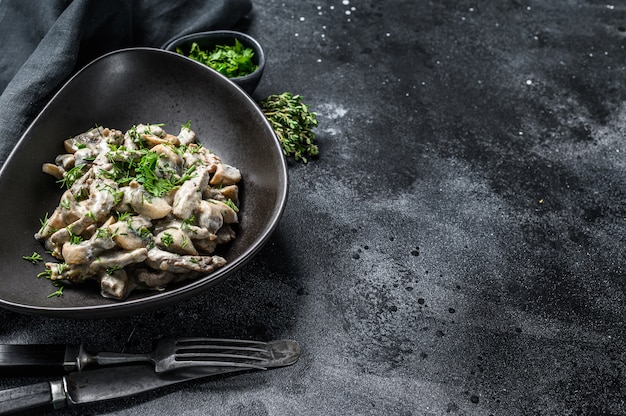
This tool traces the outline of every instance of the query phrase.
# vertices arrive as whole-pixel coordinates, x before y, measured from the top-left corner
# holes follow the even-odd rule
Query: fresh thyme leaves
[[[224,75],[230,78],[245,76],[252,73],[257,69],[257,65],[253,63],[252,59],[254,55],[254,51],[250,48],[244,47],[239,40],[235,40],[235,45],[218,45],[211,51],[201,49],[197,42],[192,43],[188,57],[204,64],[214,69]],[[185,53],[178,47],[177,52],[181,54]]]
[[[39,253],[35,252],[33,252],[33,254],[29,256],[23,256],[22,258],[25,260],[29,261],[34,264],[36,264],[43,260],[43,258]]]
[[[319,151],[317,146],[314,142],[315,136],[313,129],[318,125],[317,114],[309,111],[309,107],[302,102],[302,96],[293,94],[289,92],[279,94],[271,95],[259,103],[261,108],[274,130],[281,144],[283,152],[286,156],[293,156],[296,161],[308,162],[307,157],[318,155]]]

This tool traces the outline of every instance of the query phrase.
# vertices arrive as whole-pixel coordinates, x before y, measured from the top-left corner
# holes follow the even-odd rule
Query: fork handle
[[[97,354],[89,357],[91,361],[86,362],[87,365],[95,364],[99,366],[107,366],[141,362],[151,362],[151,358],[149,356],[142,354],[116,353],[114,352],[102,352]],[[89,356],[86,353],[85,356]]]

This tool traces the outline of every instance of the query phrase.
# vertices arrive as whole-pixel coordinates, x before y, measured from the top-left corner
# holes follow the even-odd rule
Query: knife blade
[[[59,379],[22,386],[0,391],[0,415],[18,414],[26,412],[33,413],[83,404],[109,400],[125,397],[183,382],[206,377],[251,370],[230,367],[196,366],[165,373],[156,373],[148,363],[113,367],[105,367],[92,370],[76,371],[68,374]],[[300,345],[295,341],[289,340],[270,341],[275,358],[263,363],[267,369],[295,364],[300,355]]]

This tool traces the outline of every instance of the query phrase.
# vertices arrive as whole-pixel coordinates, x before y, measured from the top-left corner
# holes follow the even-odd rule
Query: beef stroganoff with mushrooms
[[[185,124],[176,136],[166,132],[161,124],[139,124],[124,132],[111,128],[97,127],[64,141],[65,153],[58,155],[53,163],[45,163],[42,169],[63,184],[65,190],[55,211],[42,221],[42,226],[35,236],[59,262],[46,262],[46,276],[55,282],[79,283],[90,279],[99,282],[102,296],[124,300],[133,289],[163,289],[168,284],[205,275],[226,264],[226,259],[216,254],[216,248],[235,239],[234,224],[238,224],[240,170],[223,162],[218,156],[195,141],[195,133]]]

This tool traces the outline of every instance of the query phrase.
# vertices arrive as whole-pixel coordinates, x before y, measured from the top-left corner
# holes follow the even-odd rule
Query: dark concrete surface
[[[226,283],[179,305],[129,318],[92,321],[37,318],[0,310],[0,342],[84,342],[90,349],[143,350],[159,335],[204,335],[262,339],[293,338],[302,343],[303,355],[293,367],[214,380],[196,381],[127,399],[56,412],[69,415],[507,415],[626,415],[625,255],[626,221],[626,7],[622,2],[533,0],[459,1],[256,0],[253,13],[238,28],[258,38],[267,49],[268,67],[254,98],[287,91],[300,94],[318,115],[317,141],[321,155],[306,165],[289,160],[290,192],[285,214],[270,242],[253,261]]]

